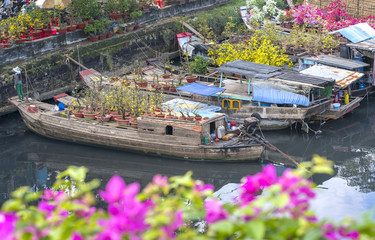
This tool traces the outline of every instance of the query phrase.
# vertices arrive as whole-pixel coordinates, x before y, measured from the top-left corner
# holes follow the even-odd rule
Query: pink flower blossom
[[[184,222],[183,217],[183,212],[181,211],[177,211],[174,216],[173,219],[173,221],[169,224],[163,227],[163,232],[165,233],[167,237],[166,239],[175,239],[176,232],[179,227],[183,226]]]
[[[16,215],[13,213],[4,213],[0,212],[0,233],[1,239],[6,240],[15,240],[15,238],[13,236],[13,232],[15,231],[15,227],[17,219]]]
[[[228,213],[224,210],[220,201],[213,199],[208,199],[210,200],[206,200],[204,204],[206,212],[206,215],[205,220],[209,223],[214,223],[221,220],[227,219],[228,215]]]
[[[125,186],[125,184],[123,180],[120,176],[116,175],[114,176],[113,176],[107,184],[106,187],[106,191],[99,191],[99,195],[108,203],[113,203],[117,202],[121,200],[124,194]]]

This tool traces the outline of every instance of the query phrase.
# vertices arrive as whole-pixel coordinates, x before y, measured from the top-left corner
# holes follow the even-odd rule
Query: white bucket
[[[333,103],[333,108],[336,109],[340,108],[340,103]]]

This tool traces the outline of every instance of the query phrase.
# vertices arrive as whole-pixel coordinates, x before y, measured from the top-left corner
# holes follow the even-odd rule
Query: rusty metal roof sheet
[[[310,75],[302,73],[285,71],[283,73],[275,77],[278,79],[296,82],[301,83],[314,85],[319,86],[325,86],[334,84],[334,80],[330,79],[331,78],[326,78],[323,76],[318,76]]]
[[[302,73],[312,75],[318,77],[323,77],[330,78],[336,81],[336,84],[340,86],[340,88],[346,88],[347,86],[361,78],[365,74],[361,73],[347,70],[328,66],[319,65],[315,65],[311,67],[300,72]]]
[[[320,56],[312,57],[308,57],[304,58],[304,60],[311,61],[322,64],[335,67],[351,70],[354,70],[360,68],[369,66],[369,64],[362,62],[344,58],[328,55],[318,55]]]

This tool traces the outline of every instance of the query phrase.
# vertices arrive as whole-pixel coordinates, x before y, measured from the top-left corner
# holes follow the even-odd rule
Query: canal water
[[[57,174],[71,165],[86,166],[89,170],[88,178],[99,178],[102,182],[102,189],[112,175],[117,174],[123,177],[127,183],[138,181],[144,187],[156,173],[169,176],[182,175],[188,171],[193,171],[193,177],[214,185],[216,190],[220,190],[220,196],[227,199],[235,195],[235,189],[243,176],[258,173],[269,160],[274,162],[287,161],[280,155],[268,151],[259,162],[244,162],[232,163],[193,161],[182,160],[96,147],[50,139],[35,134],[27,129],[18,113],[0,117],[0,204],[9,198],[9,193],[18,187],[26,185],[37,191],[51,186]],[[375,168],[375,98],[370,98],[367,104],[366,100],[351,114],[336,121],[311,125],[312,130],[320,130],[318,134],[305,134],[293,129],[271,132],[263,132],[266,138],[273,144],[299,161],[310,160],[313,154],[318,154],[334,161],[335,176],[322,175],[314,176],[313,180],[317,183],[317,198],[313,201],[312,206],[320,218],[326,218],[340,220],[347,216],[357,217],[362,213],[373,208],[375,201],[375,180],[374,176]],[[278,174],[282,173],[285,167],[277,164]]]

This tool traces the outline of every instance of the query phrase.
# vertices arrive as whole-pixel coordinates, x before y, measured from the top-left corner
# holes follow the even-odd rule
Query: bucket
[[[203,142],[204,146],[205,145],[209,144],[210,140],[209,141],[209,137],[204,137]]]
[[[334,103],[333,106],[334,109],[336,109],[340,108],[340,103]]]

